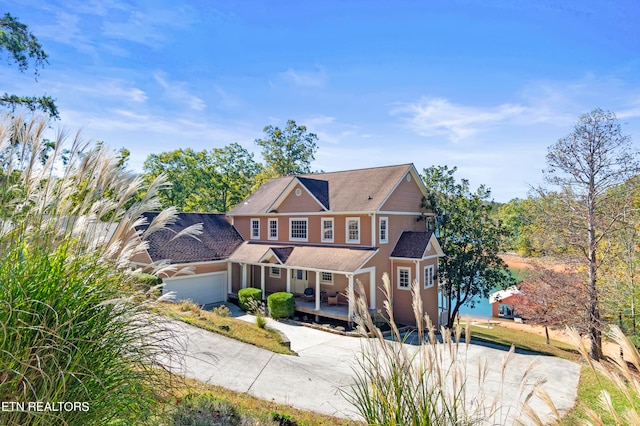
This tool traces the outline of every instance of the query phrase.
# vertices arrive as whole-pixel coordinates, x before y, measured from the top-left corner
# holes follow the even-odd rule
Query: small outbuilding
[[[516,317],[515,307],[513,301],[514,296],[520,293],[518,287],[514,285],[504,290],[501,290],[490,294],[489,298],[492,309],[492,317],[509,318],[511,319]]]

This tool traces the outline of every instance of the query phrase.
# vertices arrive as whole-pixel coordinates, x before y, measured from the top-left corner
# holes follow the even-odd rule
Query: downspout
[[[375,211],[374,213],[370,213],[369,216],[371,219],[371,247],[375,247],[376,245],[376,216]]]

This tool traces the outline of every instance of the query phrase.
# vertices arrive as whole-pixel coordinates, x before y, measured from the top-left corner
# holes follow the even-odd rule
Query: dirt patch
[[[556,272],[565,272],[571,269],[572,265],[554,258],[544,257],[533,258],[531,257],[525,257],[511,253],[506,253],[499,256],[510,268],[524,270],[531,270],[539,268],[542,266],[551,269]]]

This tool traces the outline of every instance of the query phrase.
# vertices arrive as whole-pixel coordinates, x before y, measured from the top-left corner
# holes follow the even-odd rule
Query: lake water
[[[460,317],[468,316],[476,318],[488,319],[492,317],[492,308],[488,298],[476,298],[475,306],[473,309],[468,306],[464,305],[460,308]]]

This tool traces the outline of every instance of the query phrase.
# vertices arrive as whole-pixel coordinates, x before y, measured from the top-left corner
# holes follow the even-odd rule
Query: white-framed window
[[[410,289],[411,277],[411,268],[407,267],[398,267],[398,278],[397,283],[399,289]]]
[[[380,244],[384,244],[388,243],[388,217],[380,217],[379,222],[379,242]]]
[[[268,232],[269,232],[268,237],[269,240],[277,240],[278,238],[278,219],[276,218],[270,218],[268,221],[268,227],[269,225]]]
[[[321,218],[322,234],[322,242],[334,242],[334,218]]]
[[[321,282],[324,283],[329,284],[333,284],[333,273],[329,272],[321,272]]]
[[[258,219],[251,219],[251,234],[250,238],[253,239],[259,239],[260,237],[260,220]]]
[[[346,243],[360,243],[360,218],[354,217],[356,218],[346,218]]]
[[[281,276],[281,270],[279,267],[275,267],[275,266],[270,268],[270,274],[269,272],[270,277],[276,278],[280,278]]]
[[[424,267],[424,289],[432,288],[434,285],[434,274],[435,270],[434,265],[428,265]]]
[[[289,222],[290,236],[290,241],[308,241],[308,218],[290,218]]]

